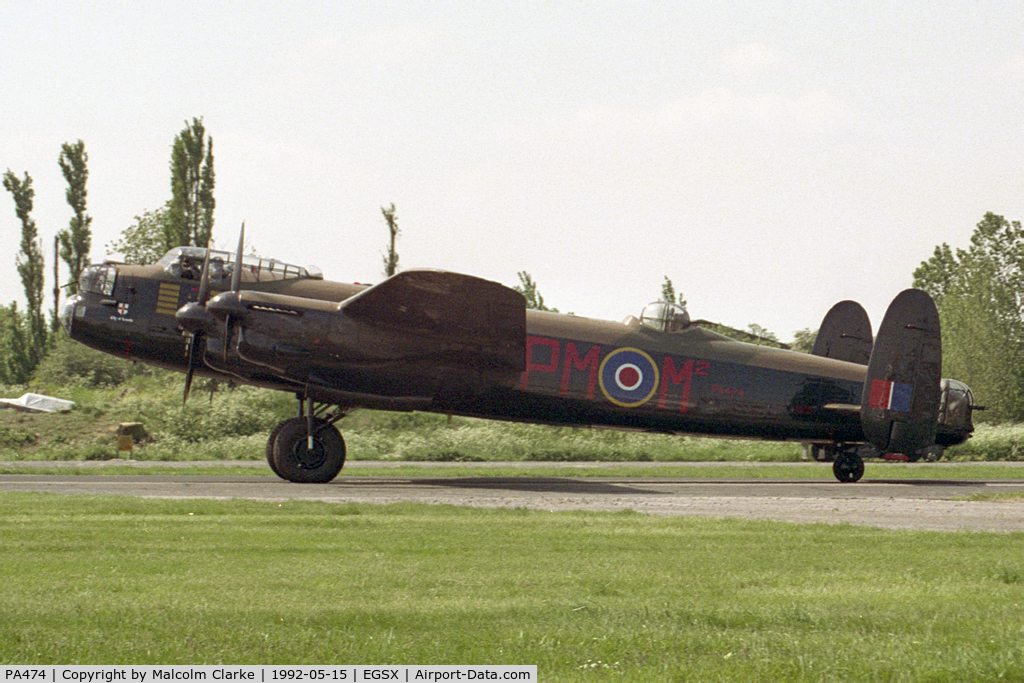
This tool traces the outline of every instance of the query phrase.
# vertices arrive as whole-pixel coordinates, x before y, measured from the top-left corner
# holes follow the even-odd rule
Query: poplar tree
[[[512,288],[522,294],[526,300],[526,307],[527,309],[559,313],[558,309],[552,308],[545,305],[543,296],[540,293],[536,283],[527,271],[521,271],[517,273],[521,284]]]
[[[41,358],[47,343],[47,330],[43,315],[44,261],[35,223],[30,214],[33,208],[34,191],[31,177],[26,171],[24,180],[19,179],[9,168],[3,178],[4,187],[12,194],[15,204],[16,214],[22,225],[21,250],[16,258],[17,269],[23,284],[27,305],[26,315],[28,328],[26,355],[32,369],[36,366]]]
[[[179,246],[206,246],[210,241],[213,227],[215,202],[213,194],[215,179],[211,137],[206,135],[201,116],[192,120],[174,139],[170,166],[172,197],[168,205],[168,210],[165,237],[165,250]]]
[[[665,275],[664,278],[661,289],[661,300],[677,304],[682,306],[686,306],[686,302],[683,298],[681,293],[677,293],[671,280]]]
[[[75,294],[78,290],[79,276],[87,263],[91,246],[91,217],[86,214],[87,181],[88,177],[87,162],[88,158],[82,139],[74,143],[63,143],[59,161],[59,165],[68,184],[66,199],[74,213],[68,228],[58,232],[60,258],[66,263],[69,271],[68,294]]]
[[[391,202],[390,207],[380,207],[388,227],[390,240],[388,253],[383,260],[385,269],[384,272],[386,277],[391,277],[397,272],[398,266],[399,256],[396,249],[396,242],[399,231],[395,204]]]

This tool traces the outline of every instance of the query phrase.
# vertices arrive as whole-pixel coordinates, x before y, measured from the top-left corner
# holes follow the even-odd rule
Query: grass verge
[[[681,463],[640,465],[628,463],[577,463],[556,465],[534,464],[467,464],[447,463],[443,466],[422,463],[390,462],[386,464],[363,461],[354,466],[350,463],[341,472],[340,477],[396,478],[518,477],[579,478],[644,478],[800,480],[835,481],[830,463],[759,463],[735,464]],[[0,475],[30,474],[37,475],[166,475],[189,476],[274,476],[269,467],[248,465],[233,466],[230,462],[193,464],[186,462],[163,466],[153,463],[140,464],[127,461],[106,461],[102,463],[69,463],[43,467],[16,461],[0,462]],[[991,463],[904,463],[867,462],[864,481],[920,480],[1024,480],[1024,467]]]
[[[0,661],[8,663],[326,663],[537,664],[542,680],[724,680],[972,680],[1024,678],[1024,570],[1018,534],[896,532],[856,527],[650,517],[642,515],[483,510],[408,505],[378,506],[195,500],[160,501],[0,493],[0,535],[4,548]]]

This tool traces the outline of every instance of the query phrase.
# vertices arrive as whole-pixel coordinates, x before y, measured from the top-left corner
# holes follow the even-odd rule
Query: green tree
[[[686,307],[686,302],[681,293],[677,293],[671,280],[666,275],[662,284],[661,293],[661,300],[671,303],[677,304]]]
[[[0,306],[0,333],[2,340],[0,347],[0,380],[7,384],[24,384],[28,382],[32,375],[34,368],[30,345],[27,338],[27,326],[24,317],[18,309],[16,302],[12,302],[9,306]]]
[[[756,344],[761,345],[778,346],[779,342],[778,337],[773,333],[756,323],[751,323],[745,332],[755,339]]]
[[[107,250],[121,254],[123,261],[130,264],[139,265],[146,265],[158,261],[167,251],[166,238],[169,208],[165,206],[154,211],[145,211],[142,216],[135,216],[135,222],[123,230],[119,239],[107,245]]]
[[[990,409],[983,417],[996,421],[1024,419],[1024,231],[1019,221],[1010,221],[989,211],[977,225],[967,249],[952,250],[946,243],[937,247],[932,257],[914,271],[914,286],[929,292],[936,301],[942,322],[943,338],[943,374],[969,383],[982,404]]]
[[[794,332],[794,342],[790,345],[792,350],[804,353],[811,353],[818,333],[818,331],[807,328]]]
[[[958,276],[959,262],[947,242],[935,248],[932,258],[922,263],[914,272],[914,286],[926,290],[933,298],[937,304],[941,302],[945,295],[953,286]]]
[[[544,304],[544,300],[530,274],[526,271],[522,271],[518,273],[521,285],[512,288],[516,291],[524,295],[526,302],[526,308],[528,309],[552,312],[558,312],[558,309],[548,307]]]
[[[58,233],[60,258],[66,263],[69,271],[68,293],[73,294],[77,292],[79,276],[87,264],[91,247],[91,217],[86,214],[86,206],[88,170],[87,165],[88,158],[82,139],[74,143],[63,143],[59,161],[59,165],[68,184],[66,199],[74,213],[68,228]]]
[[[396,249],[396,240],[399,233],[398,221],[395,204],[391,203],[389,207],[381,207],[381,210],[387,224],[389,232],[389,248],[387,253],[383,259],[385,270],[384,272],[386,277],[391,277],[397,272],[398,266],[399,256]]]
[[[26,338],[27,347],[26,352],[33,369],[42,356],[47,344],[48,338],[43,312],[44,262],[41,245],[38,239],[35,221],[30,217],[33,206],[34,191],[31,177],[26,171],[24,180],[19,179],[9,168],[4,176],[4,186],[12,195],[15,202],[16,214],[22,226],[21,250],[16,259],[18,272],[23,284],[27,304],[26,315],[28,331]]]
[[[210,242],[214,221],[215,200],[213,194],[215,180],[212,136],[207,136],[200,116],[192,120],[174,139],[170,166],[172,197],[168,206],[164,251],[177,246],[189,245],[205,247]]]

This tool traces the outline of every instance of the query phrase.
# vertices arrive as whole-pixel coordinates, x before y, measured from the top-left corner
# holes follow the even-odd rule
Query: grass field
[[[1024,680],[1024,534],[896,532],[861,527],[652,517],[638,514],[554,513],[403,505],[381,506],[235,501],[164,501],[0,493],[0,663],[212,664],[225,663],[538,664],[540,680]],[[830,465],[800,462],[800,445],[520,425],[428,415],[358,411],[339,423],[358,468],[345,468],[343,477],[647,477],[832,479]],[[43,416],[0,412],[0,473],[271,475],[269,468],[222,465],[211,468],[171,461],[263,460],[266,432],[295,409],[290,396],[243,388],[180,404],[180,376],[160,372],[126,375],[117,383],[88,387],[74,382],[35,389],[78,401],[71,414]],[[865,479],[1022,479],[1024,467],[967,462],[911,465],[868,461]],[[946,454],[953,461],[1021,459],[1024,426],[981,427],[973,441]],[[167,467],[139,469],[127,462],[82,468],[74,462],[113,459],[117,423],[141,421],[151,437],[131,454],[137,460],[166,461]],[[518,467],[432,467],[430,461],[530,462]],[[70,461],[60,469],[30,469],[30,460]],[[720,461],[718,466],[679,464],[689,461]]]
[[[857,527],[651,517],[637,514],[552,513],[415,506],[371,506],[233,501],[153,501],[6,493],[0,496],[1,581],[0,660],[5,663],[272,663],[537,664],[541,680],[1023,680],[1024,672],[1024,534],[895,532]]]

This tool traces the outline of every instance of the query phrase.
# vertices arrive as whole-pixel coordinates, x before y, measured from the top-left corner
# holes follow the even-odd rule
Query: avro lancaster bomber
[[[805,442],[819,459],[832,460],[835,477],[846,483],[861,479],[866,455],[900,453],[910,460],[941,455],[943,448],[964,442],[972,433],[973,395],[964,383],[941,378],[941,340],[938,313],[928,293],[912,289],[900,293],[890,306],[875,339],[863,307],[848,301],[836,305],[824,319],[812,355],[744,343],[696,325],[680,305],[662,301],[647,305],[638,316],[615,322],[529,310],[522,295],[506,286],[468,275],[436,270],[405,270],[373,286],[327,281],[317,270],[242,254],[242,239],[237,254],[193,247],[176,247],[154,265],[138,266],[107,262],[84,269],[78,294],[65,302],[61,323],[73,339],[113,355],[185,373],[185,399],[195,375],[295,393],[298,415],[281,423],[269,435],[266,451],[269,465],[281,478],[296,482],[329,482],[345,465],[345,443],[334,423],[354,408],[429,412],[568,426],[596,426],[656,432]]]

